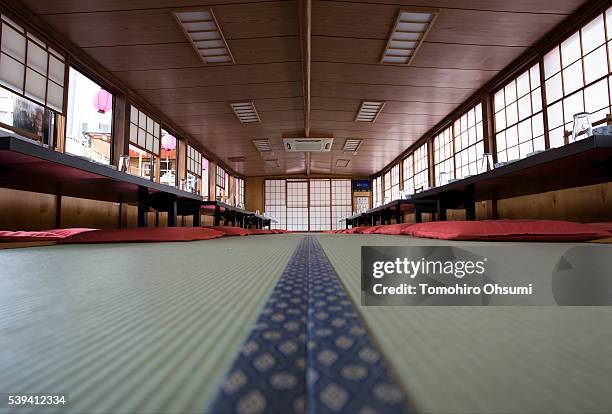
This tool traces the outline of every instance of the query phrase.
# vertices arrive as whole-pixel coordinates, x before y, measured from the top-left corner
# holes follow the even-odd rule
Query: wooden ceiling
[[[297,174],[306,172],[304,155],[283,152],[282,136],[304,136],[304,108],[300,20],[300,3],[296,0],[268,1],[240,0],[21,0],[29,9],[82,49],[195,138],[206,148],[240,173],[248,176]],[[581,5],[583,0],[341,0],[312,0],[311,91],[310,120],[311,136],[335,137],[332,153],[312,154],[309,171],[316,174],[344,174],[367,176],[380,170],[539,39]],[[235,65],[207,66],[199,59],[173,17],[172,10],[184,7],[212,7],[236,61]],[[440,8],[440,13],[426,40],[409,67],[385,66],[378,64],[398,10],[413,6]],[[234,117],[229,101],[253,100],[263,122],[255,125],[243,125]],[[360,102],[365,99],[387,101],[383,111],[374,124],[353,122]],[[266,164],[250,141],[263,138],[270,140],[281,165],[277,168]],[[343,141],[349,137],[364,139],[357,155],[342,154]],[[351,159],[347,168],[335,168],[336,159]],[[246,156],[247,162],[231,163],[228,157]]]

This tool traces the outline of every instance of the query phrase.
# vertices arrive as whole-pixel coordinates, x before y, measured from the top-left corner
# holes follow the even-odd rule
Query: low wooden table
[[[465,208],[467,220],[476,220],[476,202],[514,197],[608,182],[612,181],[612,136],[597,135],[561,147],[550,149],[504,165],[487,172],[472,176],[438,187],[414,194],[411,199],[435,202],[439,220],[446,220],[446,211],[450,208]]]
[[[151,209],[168,212],[168,226],[176,226],[178,215],[193,215],[193,226],[200,226],[200,207],[203,201],[201,196],[158,183],[141,177],[118,171],[114,168],[87,160],[77,156],[57,152],[36,143],[5,132],[0,137],[0,187],[58,195],[58,210],[56,222],[58,228],[61,206],[61,196],[65,196],[121,203],[136,203],[138,207],[138,227],[147,227],[147,212]]]

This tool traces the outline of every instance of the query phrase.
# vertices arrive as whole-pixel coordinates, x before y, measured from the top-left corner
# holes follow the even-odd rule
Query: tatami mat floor
[[[612,307],[370,307],[358,306],[372,335],[378,342],[420,412],[460,413],[612,413],[612,395],[610,388],[612,369]],[[486,249],[492,246],[504,246],[497,256],[500,260],[512,261],[511,249],[520,249],[528,260],[524,263],[513,263],[516,272],[530,266],[550,272],[562,253],[574,245],[566,243],[507,243],[449,242],[400,236],[366,235],[317,235],[318,239],[339,276],[355,302],[360,302],[360,246],[459,245],[467,249]]]
[[[231,237],[200,242],[103,245],[65,245],[0,251],[0,391],[5,392],[68,393],[70,404],[55,412],[92,413],[149,413],[170,412],[175,413],[204,412],[225,373],[301,238],[297,235],[261,235],[249,237]]]

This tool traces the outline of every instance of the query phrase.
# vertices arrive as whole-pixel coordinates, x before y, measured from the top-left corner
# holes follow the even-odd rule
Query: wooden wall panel
[[[39,230],[55,228],[56,206],[56,199],[54,195],[41,194],[16,190],[0,188],[0,230]]]
[[[81,199],[70,197],[62,197],[61,228],[76,227],[85,227],[105,229],[108,228],[117,228],[120,222],[119,218],[120,208],[118,203]]]
[[[529,196],[518,197],[497,201],[498,217],[503,218],[513,219],[520,218],[539,218],[558,219],[585,222],[612,221],[612,183],[594,185],[545,193]]]
[[[245,180],[245,205],[247,210],[253,211],[260,210],[260,212],[264,212],[264,187],[265,179],[262,177],[247,177]]]

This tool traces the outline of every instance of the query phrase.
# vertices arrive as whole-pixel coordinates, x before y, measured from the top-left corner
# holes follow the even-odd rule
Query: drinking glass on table
[[[492,170],[494,167],[493,162],[493,158],[491,153],[484,153],[478,165],[478,173],[483,173]]]
[[[570,143],[580,140],[592,135],[592,125],[590,119],[590,113],[586,112],[581,112],[573,115],[573,130],[572,134],[569,139]]]
[[[122,155],[119,157],[118,166],[118,171],[123,172],[129,172],[130,163],[130,159],[129,155]]]

